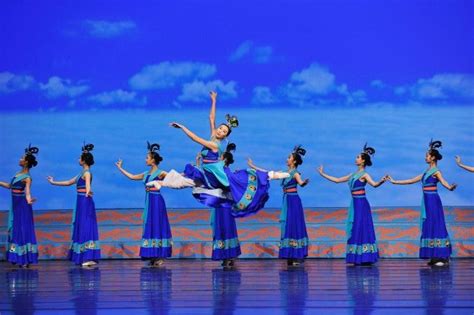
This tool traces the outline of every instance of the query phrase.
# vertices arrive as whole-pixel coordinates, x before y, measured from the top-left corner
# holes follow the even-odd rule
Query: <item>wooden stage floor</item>
[[[218,262],[207,260],[168,260],[163,268],[148,268],[139,260],[102,260],[97,269],[85,270],[64,261],[43,261],[29,269],[18,269],[5,262],[0,262],[0,314],[231,314],[460,314],[474,314],[474,259],[453,259],[449,268],[432,268],[425,265],[425,261],[414,259],[382,259],[377,265],[370,267],[350,267],[341,259],[309,259],[300,267],[287,267],[285,261],[273,259],[239,260],[235,269],[223,271]]]

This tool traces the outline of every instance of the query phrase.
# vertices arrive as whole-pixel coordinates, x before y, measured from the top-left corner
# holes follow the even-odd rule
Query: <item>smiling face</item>
[[[221,124],[216,130],[216,138],[220,140],[226,138],[229,133],[230,130],[228,126],[224,124]]]

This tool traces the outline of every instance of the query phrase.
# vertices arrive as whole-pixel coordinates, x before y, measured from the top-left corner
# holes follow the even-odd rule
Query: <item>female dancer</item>
[[[377,262],[379,256],[370,205],[366,198],[365,187],[368,182],[373,188],[381,185],[387,180],[383,178],[376,183],[365,170],[366,167],[372,165],[371,157],[376,151],[365,144],[362,152],[356,158],[355,163],[358,169],[355,173],[347,175],[343,177],[334,177],[324,173],[323,165],[318,170],[321,176],[335,183],[349,182],[349,186],[352,194],[352,199],[348,214],[347,227],[346,229],[348,238],[346,253],[346,263],[350,263],[356,265],[369,265]]]
[[[161,266],[164,262],[164,259],[172,256],[172,236],[165,203],[160,191],[154,187],[147,187],[146,184],[151,181],[164,178],[167,173],[157,167],[163,159],[158,152],[160,148],[159,144],[152,144],[148,143],[148,151],[145,161],[146,165],[150,167],[149,171],[138,174],[131,174],[122,167],[123,161],[119,160],[116,165],[120,172],[130,179],[135,180],[142,180],[145,185],[146,193],[145,206],[143,214],[143,233],[140,250],[140,255],[143,260],[150,260],[150,266],[155,267]]]
[[[8,221],[8,238],[6,259],[13,264],[17,264],[21,267],[27,268],[31,264],[36,264],[38,261],[38,251],[34,225],[32,205],[35,200],[31,195],[31,191],[32,179],[29,170],[38,164],[35,156],[40,150],[36,147],[29,146],[25,150],[25,154],[20,158],[19,165],[23,169],[15,175],[10,183],[0,182],[1,187],[11,190],[12,196],[12,205],[10,209]]]
[[[211,224],[213,232],[212,260],[222,260],[222,266],[225,268],[233,267],[235,263],[235,258],[241,254],[241,251],[235,219],[232,213],[232,204],[229,202],[222,202],[219,207],[211,209]],[[226,168],[234,162],[232,151],[236,150],[236,145],[232,143],[227,145],[226,151],[223,154],[222,158]]]
[[[304,188],[308,183],[310,179],[302,180],[301,175],[296,168],[303,163],[302,157],[307,151],[300,146],[296,146],[290,154],[286,161],[290,177],[283,179],[282,184],[283,190],[283,204],[280,217],[281,229],[281,235],[279,247],[279,258],[286,259],[289,266],[295,266],[300,264],[308,254],[308,236],[305,223],[304,210],[299,196],[297,192],[297,184]],[[248,164],[252,168],[265,172],[263,169],[256,167],[249,158]]]
[[[423,259],[430,259],[427,265],[443,266],[448,265],[450,256],[452,252],[451,244],[447,230],[444,215],[442,203],[437,191],[437,185],[439,181],[448,190],[452,191],[458,186],[455,184],[449,185],[437,167],[437,162],[443,158],[438,149],[442,147],[441,141],[434,141],[430,140],[429,148],[425,156],[425,161],[429,166],[427,170],[422,174],[407,180],[394,180],[390,175],[385,176],[391,183],[395,184],[404,185],[422,182],[423,192],[421,220],[421,227],[422,232],[421,236],[420,245],[419,257]]]
[[[46,178],[52,185],[61,186],[70,186],[76,183],[77,197],[76,205],[73,212],[72,216],[71,239],[72,237],[71,245],[68,256],[68,259],[78,265],[82,265],[82,267],[89,267],[95,265],[101,257],[96,213],[94,201],[92,197],[91,185],[92,181],[92,175],[89,168],[94,164],[94,158],[91,152],[94,148],[93,144],[85,144],[82,148],[82,153],[79,159],[79,163],[82,167],[82,172],[69,180],[63,181],[55,181],[53,177],[49,176]]]
[[[228,189],[229,183],[224,171],[224,164],[221,157],[225,150],[222,141],[226,139],[231,133],[233,128],[237,127],[239,123],[235,116],[226,115],[227,123],[221,123],[217,129],[215,125],[215,116],[217,92],[210,92],[211,102],[211,108],[209,118],[211,135],[210,140],[206,140],[198,136],[183,125],[173,122],[170,126],[181,129],[190,139],[199,144],[204,145],[201,151],[202,161],[202,170],[188,164],[185,169],[185,176],[206,187],[211,188],[215,188]]]
[[[456,164],[460,167],[470,172],[474,172],[474,167],[472,166],[468,166],[466,165],[461,163],[461,159],[460,156],[456,156],[455,158],[456,160]]]

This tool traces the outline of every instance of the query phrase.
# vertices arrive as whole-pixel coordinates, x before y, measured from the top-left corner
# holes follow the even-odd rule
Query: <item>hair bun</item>
[[[156,143],[150,144],[151,143],[147,141],[147,148],[149,152],[156,152],[160,150],[160,145]]]
[[[82,147],[82,151],[86,153],[92,151],[94,149],[94,145],[92,144],[87,144],[83,143],[85,144]]]
[[[306,150],[300,145],[296,145],[298,146],[295,146],[293,152],[300,155],[304,156],[306,154]]]
[[[371,147],[368,147],[367,144],[366,142],[363,148],[363,153],[365,153],[369,155],[374,155],[375,153],[375,149]]]

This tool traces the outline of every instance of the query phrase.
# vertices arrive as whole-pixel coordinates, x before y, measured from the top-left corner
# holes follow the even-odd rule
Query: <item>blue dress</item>
[[[442,203],[437,190],[437,183],[440,181],[433,175],[439,170],[435,167],[425,172],[422,177],[423,197],[422,204],[421,227],[422,233],[421,235],[419,257],[422,258],[442,258],[446,259],[449,258],[452,252],[451,242],[447,231]]]
[[[73,212],[72,233],[72,243],[68,255],[68,259],[78,265],[88,261],[97,261],[101,258],[98,230],[96,212],[94,201],[91,196],[86,196],[86,184],[83,178],[84,174],[91,171],[86,170],[77,176],[76,181],[77,199],[76,206]],[[92,173],[91,175],[91,183],[92,181]]]
[[[229,206],[212,209],[211,216],[211,224],[213,232],[212,260],[220,260],[229,259],[237,257],[241,254],[241,250],[237,230],[235,219],[232,215],[231,207]]]
[[[365,190],[366,182],[359,179],[366,173],[364,171],[353,174],[349,181],[349,185],[352,196],[352,201],[349,210],[347,225],[347,233],[348,237],[346,253],[346,262],[356,264],[369,263],[373,263],[377,261],[379,256],[370,205],[366,198]]]
[[[12,205],[9,212],[8,231],[8,240],[6,257],[9,262],[20,265],[33,264],[38,262],[38,250],[35,232],[32,206],[26,202],[25,189],[26,184],[24,180],[32,177],[27,173],[25,174],[18,174],[11,180],[10,187],[12,195]]]
[[[229,183],[226,175],[224,171],[224,161],[221,160],[221,157],[224,152],[223,144],[218,139],[211,139],[211,141],[217,144],[218,149],[217,153],[210,150],[205,147],[203,147],[201,151],[202,161],[202,166],[199,168],[190,164],[187,164],[184,171],[185,176],[197,182],[202,186],[211,189],[219,188],[224,190],[228,189]]]
[[[143,232],[140,250],[140,256],[144,259],[166,258],[172,256],[172,236],[165,203],[160,191],[153,187],[151,187],[146,189],[146,197],[145,206],[143,214]],[[145,171],[143,181],[145,185],[151,181],[158,180],[163,171],[159,169],[151,174]]]
[[[279,258],[290,259],[304,259],[308,254],[308,236],[305,223],[304,210],[299,196],[297,192],[297,183],[294,177],[296,170],[292,170],[290,173],[290,177],[282,180],[283,194],[283,204],[280,217],[281,229],[281,237],[279,247]]]

